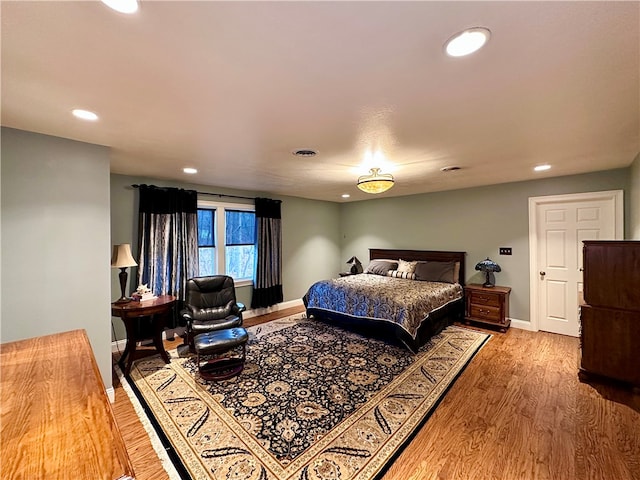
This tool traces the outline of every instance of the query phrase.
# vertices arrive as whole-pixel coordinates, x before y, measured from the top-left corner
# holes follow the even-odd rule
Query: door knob
[[[545,276],[546,274],[546,272],[542,271],[539,272],[541,276]]]

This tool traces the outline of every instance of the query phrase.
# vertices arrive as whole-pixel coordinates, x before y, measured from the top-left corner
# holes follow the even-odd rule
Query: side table
[[[118,317],[122,319],[126,329],[127,337],[127,341],[125,349],[118,362],[125,375],[129,375],[135,355],[137,342],[143,340],[143,338],[137,338],[135,324],[135,320],[141,317],[151,317],[151,321],[153,328],[153,343],[156,349],[160,354],[165,363],[170,363],[168,355],[164,348],[162,337],[162,333],[164,329],[166,317],[171,313],[177,298],[170,295],[163,295],[151,300],[139,302],[135,301],[124,303],[112,303],[112,316]],[[128,361],[125,369],[125,361],[128,356]]]
[[[511,321],[509,317],[509,295],[512,288],[503,286],[485,287],[479,284],[470,284],[465,286],[466,308],[465,321],[468,323],[472,321],[490,325],[498,326],[503,334],[509,327]]]

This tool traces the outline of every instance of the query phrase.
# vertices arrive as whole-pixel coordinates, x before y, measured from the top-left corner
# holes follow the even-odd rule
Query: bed
[[[370,249],[370,261],[366,269],[372,272],[316,282],[310,287],[303,299],[308,317],[334,324],[371,336],[402,344],[415,353],[422,345],[448,325],[464,317],[464,306],[465,252],[382,249]],[[419,268],[411,275],[409,262],[418,262]],[[427,281],[435,278],[443,281]],[[432,273],[441,270],[446,273]],[[455,272],[451,272],[455,264]]]

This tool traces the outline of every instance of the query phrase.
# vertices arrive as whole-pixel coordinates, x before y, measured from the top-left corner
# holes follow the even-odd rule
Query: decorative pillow
[[[453,283],[460,283],[459,277],[460,269],[460,262],[455,262],[453,280],[454,280]]]
[[[397,261],[388,260],[384,259],[378,259],[374,260],[371,260],[365,271],[365,273],[381,275],[386,276],[388,271],[397,269],[398,265]]]
[[[416,261],[407,261],[400,259],[398,262],[398,266],[397,271],[402,272],[413,273],[415,270],[416,266],[418,262]]]
[[[416,266],[415,275],[417,280],[428,281],[451,283],[456,283],[457,279],[455,278],[456,268],[456,262],[451,262],[429,261],[427,262],[421,262]],[[458,273],[459,271],[459,263],[458,265]]]
[[[402,272],[398,270],[392,270],[388,271],[387,276],[388,276],[396,278],[401,278],[413,280],[417,279],[415,273],[409,272]]]

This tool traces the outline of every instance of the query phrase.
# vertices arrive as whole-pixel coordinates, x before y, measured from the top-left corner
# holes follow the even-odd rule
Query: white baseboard
[[[114,403],[115,401],[115,391],[113,387],[110,387],[106,389],[106,393],[110,403]]]
[[[249,309],[243,312],[243,318],[249,318],[271,313],[290,308],[303,305],[302,298],[280,303],[267,308]],[[112,353],[121,352],[123,351],[126,345],[126,339],[116,341],[112,341],[111,346]],[[178,336],[184,333],[185,327],[178,327],[172,331]],[[167,329],[163,333],[163,339],[166,340]],[[147,340],[144,343],[151,341]]]
[[[112,341],[111,346],[112,353],[121,352],[125,350],[126,344],[126,339],[122,339],[117,341]],[[173,332],[175,337],[178,337],[184,333],[186,327],[178,327],[171,330],[165,330],[163,333],[163,340],[167,340],[167,332]],[[138,345],[142,344],[147,344],[153,342],[150,339],[143,342],[138,342]]]
[[[511,327],[512,327],[529,331],[538,331],[534,329],[533,329],[530,321],[525,321],[511,318]]]
[[[111,346],[112,353],[120,352],[124,351],[124,350],[126,346],[126,339],[122,339],[124,340],[112,341]]]
[[[271,313],[290,308],[303,305],[302,299],[298,299],[290,301],[283,302],[267,308],[250,309],[243,312],[243,318],[249,318],[266,314]]]

